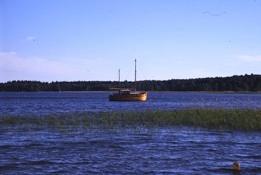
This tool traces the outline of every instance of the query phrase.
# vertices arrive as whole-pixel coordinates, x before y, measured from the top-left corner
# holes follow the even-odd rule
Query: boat
[[[109,98],[110,101],[146,101],[147,99],[147,92],[145,91],[132,91],[129,89],[118,89],[120,90],[116,93],[110,95]]]
[[[135,81],[134,79],[135,86],[134,90],[130,89],[117,88],[113,88],[118,91],[117,92],[110,95],[109,96],[109,100],[112,101],[143,101],[143,102],[147,100],[147,92],[145,91],[136,91],[136,73],[137,75],[136,66],[136,58],[135,60]],[[120,82],[120,69],[119,71],[119,84]]]

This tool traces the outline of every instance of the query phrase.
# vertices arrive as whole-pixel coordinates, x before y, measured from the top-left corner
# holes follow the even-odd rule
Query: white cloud
[[[52,60],[44,58],[33,57],[27,58],[29,57],[23,57],[14,52],[0,52],[0,81],[19,80],[39,80],[43,81],[60,80],[80,80],[86,78],[86,69],[83,64],[76,63],[72,61],[68,60],[62,60],[60,61],[56,60]]]
[[[239,59],[243,61],[250,62],[261,62],[261,55],[242,55],[238,57],[240,58]]]
[[[37,41],[37,38],[34,36],[27,36],[26,39],[26,41],[30,41],[33,42]]]

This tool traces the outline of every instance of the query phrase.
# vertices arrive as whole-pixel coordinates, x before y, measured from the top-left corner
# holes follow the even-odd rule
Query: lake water
[[[0,130],[0,174],[27,174],[31,175],[38,174],[158,174],[211,174],[232,175],[239,174],[230,170],[231,165],[235,160],[240,162],[242,171],[240,174],[261,174],[261,132],[251,132],[220,130],[210,130],[185,127],[120,128],[116,129],[102,128],[68,128],[60,129],[42,127],[38,128],[33,128],[22,126],[15,126],[1,125]],[[210,93],[158,92],[150,92],[148,102],[108,102],[109,92],[49,92],[23,93],[0,93],[0,115],[25,115],[29,114],[40,115],[71,112],[95,112],[106,111],[172,109],[197,108],[242,108],[261,109],[261,94]]]
[[[41,92],[30,93],[22,92],[15,93],[15,92],[8,93],[0,93],[0,113],[5,114],[23,115],[30,114],[44,114],[70,112],[94,112],[128,110],[151,110],[160,109],[162,110],[192,108],[257,108],[261,109],[261,93],[242,94],[236,93],[223,93],[177,92],[149,92],[147,102],[111,102],[107,99],[110,92]]]
[[[230,169],[232,162],[237,161],[241,163],[242,174],[249,174],[256,175],[261,173],[261,137],[260,133],[250,132],[212,131],[200,129],[173,127],[169,128],[103,129],[71,129],[65,130],[43,129],[27,130],[29,129],[8,129],[1,127],[0,132],[0,174],[29,174],[33,175],[38,174],[140,174],[223,174],[234,174]]]

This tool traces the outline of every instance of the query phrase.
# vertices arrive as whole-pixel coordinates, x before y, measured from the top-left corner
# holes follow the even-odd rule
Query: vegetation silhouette
[[[189,79],[182,79],[160,80],[154,80],[136,81],[136,90],[157,91],[261,91],[261,75],[257,75],[253,74],[247,75],[248,74],[244,75],[227,77],[203,78]],[[65,81],[46,82],[34,81],[8,81],[10,82],[0,83],[0,91],[64,91],[106,91],[116,87],[125,88],[129,88],[134,85],[132,81],[124,81],[120,83],[120,86],[118,81],[73,81],[69,82]]]

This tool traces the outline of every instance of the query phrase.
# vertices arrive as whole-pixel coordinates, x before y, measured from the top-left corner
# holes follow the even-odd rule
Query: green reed
[[[90,113],[71,113],[43,116],[0,116],[0,126],[30,126],[53,127],[57,127],[61,128],[68,127],[137,127],[143,126],[147,127],[176,126],[188,126],[218,129],[252,130],[261,131],[261,110],[231,109],[189,109],[185,110],[160,111],[126,112],[112,112]]]

